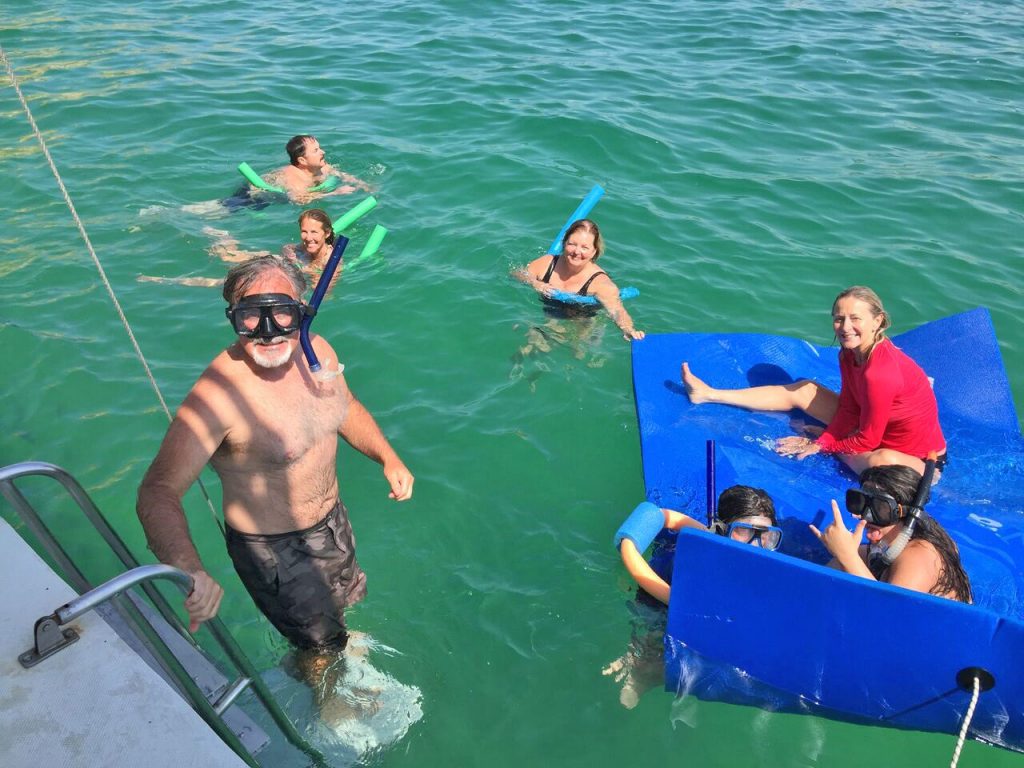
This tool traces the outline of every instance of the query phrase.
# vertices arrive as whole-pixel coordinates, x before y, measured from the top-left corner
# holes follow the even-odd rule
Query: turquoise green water
[[[780,333],[828,343],[830,301],[843,286],[865,282],[880,291],[899,331],[982,304],[991,310],[1016,400],[1024,403],[1024,333],[1019,316],[1024,268],[1023,6],[999,2],[787,3],[543,2],[328,5],[283,2],[25,2],[0,10],[2,43],[148,362],[173,408],[214,354],[232,340],[217,290],[137,281],[137,276],[220,276],[224,265],[207,254],[209,226],[232,232],[246,247],[274,249],[294,237],[297,208],[286,204],[226,215],[181,207],[227,196],[236,188],[241,159],[262,171],[284,163],[283,145],[293,133],[315,133],[336,164],[374,184],[381,205],[351,232],[357,249],[377,222],[390,229],[379,258],[348,272],[316,322],[346,363],[346,376],[418,478],[413,502],[394,506],[376,467],[346,449],[339,470],[371,590],[350,623],[398,653],[373,656],[375,667],[422,692],[423,717],[396,743],[363,756],[372,765],[563,765],[830,766],[946,764],[954,738],[865,727],[648,693],[629,711],[600,669],[628,647],[631,592],[609,537],[643,493],[627,343],[602,319],[596,335],[527,358],[519,371],[511,359],[542,316],[534,296],[505,277],[509,267],[537,257],[594,182],[608,190],[595,212],[609,244],[603,264],[617,282],[641,289],[628,309],[647,332],[723,331]],[[140,554],[144,545],[133,514],[135,489],[163,434],[165,420],[9,85],[0,89],[0,272],[3,278],[0,341],[5,353],[0,461],[47,460],[76,474]],[[201,497],[192,493],[186,504],[207,565],[229,590],[223,616],[269,676],[284,649],[241,591]],[[67,514],[61,524],[97,579],[113,567],[80,522]],[[1020,766],[1021,757],[970,743],[961,765]],[[357,201],[327,198],[335,215]]]

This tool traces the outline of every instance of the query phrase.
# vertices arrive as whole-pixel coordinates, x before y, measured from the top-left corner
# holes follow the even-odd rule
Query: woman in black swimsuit
[[[597,224],[590,220],[582,219],[573,222],[567,230],[563,239],[563,252],[561,256],[547,254],[533,261],[515,276],[529,284],[540,293],[545,304],[572,307],[576,305],[558,301],[554,295],[556,291],[596,297],[622,332],[626,341],[644,338],[644,332],[636,329],[630,316],[623,306],[619,296],[619,289],[606,273],[598,268],[596,262],[603,251],[603,242]]]

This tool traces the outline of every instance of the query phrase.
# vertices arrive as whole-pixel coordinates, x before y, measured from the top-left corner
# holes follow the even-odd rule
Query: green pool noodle
[[[239,172],[254,186],[262,190],[278,193],[284,193],[285,191],[282,187],[274,186],[269,184],[253,170],[247,162],[241,162],[238,167]],[[329,176],[323,181],[308,190],[311,192],[333,191],[342,181],[336,176]]]
[[[238,171],[254,186],[262,190],[267,191],[281,193],[285,191],[283,188],[270,185],[255,172],[248,163],[243,162],[238,165]]]
[[[376,199],[372,196],[368,196],[367,198],[333,222],[333,227],[335,232],[341,232],[371,210],[377,205]]]
[[[331,175],[318,184],[310,188],[308,192],[325,192],[332,191],[340,185],[341,181],[339,177]]]
[[[365,260],[376,253],[388,230],[384,227],[376,224],[369,238],[358,256],[346,265],[346,268],[350,270],[359,263]]]
[[[386,228],[378,224],[374,228],[367,242],[357,258],[368,258],[376,253],[388,231]]]

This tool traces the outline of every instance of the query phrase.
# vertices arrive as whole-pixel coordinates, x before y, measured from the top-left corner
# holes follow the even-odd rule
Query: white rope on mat
[[[963,721],[951,762],[950,768],[956,768],[959,760],[961,751],[965,741],[968,729],[974,713],[980,694],[980,680],[976,673],[973,678],[973,690],[971,700]]]
[[[8,76],[36,138],[55,178],[62,195],[103,283],[127,333],[128,337],[163,410],[169,421],[173,420],[172,416],[148,363],[137,341],[133,331],[92,244],[51,155],[24,96],[9,60],[2,46],[0,46],[0,58],[3,62]],[[218,526],[223,530],[212,501],[201,479],[197,480]]]

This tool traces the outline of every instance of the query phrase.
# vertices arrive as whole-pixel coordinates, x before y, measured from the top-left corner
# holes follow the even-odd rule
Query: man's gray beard
[[[291,346],[285,337],[275,337],[269,340],[256,339],[253,347],[252,356],[253,361],[259,366],[268,369],[273,369],[285,365],[291,358],[292,351]],[[260,359],[261,353],[269,353],[273,356],[269,358]],[[287,354],[277,351],[278,347],[286,350]],[[284,339],[283,343],[277,344],[277,339]],[[276,358],[279,354],[284,356],[280,359]]]

